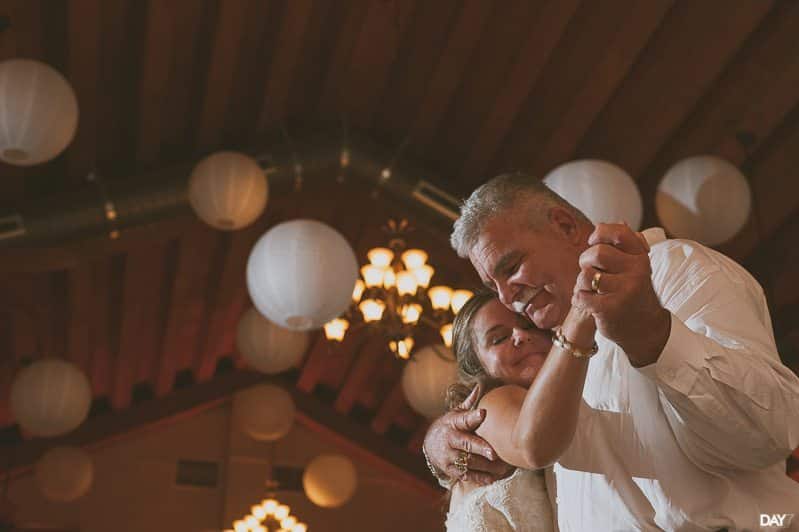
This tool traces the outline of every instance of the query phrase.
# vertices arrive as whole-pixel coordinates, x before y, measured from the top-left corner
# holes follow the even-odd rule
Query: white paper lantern
[[[51,437],[61,435],[71,431],[80,425],[88,416],[92,398],[91,388],[88,379],[78,367],[61,359],[47,358],[35,362],[19,371],[12,382],[10,397],[10,406],[15,419],[25,431],[35,436]]]
[[[260,313],[276,324],[294,330],[307,330],[319,328],[346,310],[349,305],[358,273],[358,265],[352,248],[345,238],[334,229],[318,221],[301,219],[287,222],[275,226],[259,239],[249,257],[247,267],[247,285],[252,301]]]
[[[46,452],[37,462],[35,466],[35,478],[37,486],[46,499],[56,502],[71,502],[85,495],[92,486],[94,470],[92,458],[84,449],[72,447],[55,447]]]
[[[601,160],[578,160],[563,164],[552,171],[542,181],[551,189],[585,214],[593,224],[625,221],[635,231],[640,228],[643,212],[642,200],[636,183],[626,172],[617,166]]]
[[[321,507],[328,508],[334,508],[342,506],[352,498],[357,487],[357,476],[355,468],[350,459],[342,455],[327,454],[318,456],[311,461],[306,468],[303,475],[303,485],[305,493],[312,502]]]
[[[457,381],[457,368],[454,355],[451,350],[441,345],[429,345],[418,351],[403,369],[401,382],[404,394],[411,408],[428,419],[433,419],[441,415],[445,410],[446,393],[449,386]]]
[[[76,96],[71,86],[61,74],[50,66],[38,61],[23,59],[13,59],[0,63],[0,139],[0,159],[7,163],[19,166],[29,166],[45,162],[59,155],[71,143],[77,128],[79,111]]]
[[[246,362],[255,369],[266,374],[276,374],[298,365],[308,347],[309,341],[309,336],[307,332],[290,330],[276,325],[263,316],[254,308],[250,308],[244,314],[239,321],[237,329],[237,348]]]
[[[268,197],[268,185],[266,176],[256,161],[250,157],[236,152],[218,152],[207,157],[198,163],[191,175],[189,187],[189,197],[190,203],[198,217],[211,226],[223,230],[236,230],[251,224],[263,213]]]
[[[726,160],[713,156],[697,156],[682,160],[668,170],[659,185],[656,196],[656,208],[658,216],[665,228],[675,237],[692,239],[708,245],[718,245],[728,240],[737,234],[747,221],[751,206],[751,193],[747,180],[737,168]]]
[[[255,440],[262,441],[275,441],[285,436],[293,426],[295,413],[295,405],[289,393],[279,386],[269,385],[257,385],[236,394],[234,398],[232,412],[234,424]]]

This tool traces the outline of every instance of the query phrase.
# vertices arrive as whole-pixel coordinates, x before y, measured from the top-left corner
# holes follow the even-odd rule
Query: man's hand
[[[625,224],[598,224],[589,238],[589,247],[580,257],[581,271],[576,282],[572,303],[592,313],[600,333],[617,344],[624,350],[633,366],[640,367],[656,362],[670,334],[671,316],[661,305],[654,291],[651,280],[651,268],[646,241]],[[594,281],[598,273],[598,282]]]
[[[434,421],[427,433],[423,446],[430,463],[441,473],[453,480],[464,480],[487,484],[505,476],[512,467],[498,458],[495,452],[487,442],[473,433],[482,423],[485,417],[485,410],[472,410],[481,394],[477,385],[469,396],[457,409],[453,410]],[[468,470],[464,475],[454,463],[461,452],[469,453]]]

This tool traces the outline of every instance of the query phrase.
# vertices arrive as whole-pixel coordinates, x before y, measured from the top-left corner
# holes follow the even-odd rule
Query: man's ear
[[[581,240],[584,238],[580,229],[580,225],[574,215],[568,210],[559,206],[551,206],[548,211],[548,220],[553,231],[558,235],[574,245],[578,245],[582,244]]]

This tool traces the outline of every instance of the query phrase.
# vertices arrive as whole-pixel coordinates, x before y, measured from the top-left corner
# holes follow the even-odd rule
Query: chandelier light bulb
[[[394,255],[390,249],[386,248],[372,248],[367,254],[368,259],[372,265],[381,268],[386,268],[390,265]]]
[[[345,319],[341,318],[337,318],[332,320],[324,325],[324,329],[325,335],[328,340],[342,341],[349,326],[349,322]]]
[[[446,310],[449,308],[453,293],[452,294],[452,289],[446,286],[434,286],[428,290],[428,296],[430,299],[432,307],[437,310]]]
[[[355,282],[352,297],[353,302],[358,302],[363,294],[365,287],[363,280],[357,279]]]
[[[396,285],[396,276],[392,268],[389,267],[384,270],[383,285],[386,289],[390,289]]]
[[[233,523],[233,525],[235,532],[248,532],[249,528],[247,524],[242,520],[238,520]]]
[[[251,532],[268,532],[268,530],[265,526],[261,525],[258,525],[258,526],[251,528]]]
[[[400,358],[405,360],[409,359],[414,343],[414,339],[409,336],[405,338],[398,341],[393,341],[389,342],[389,346],[392,352]]]
[[[290,515],[290,508],[286,505],[279,505],[275,511],[274,515],[277,520],[281,521]]]
[[[372,299],[368,299],[363,301],[358,305],[363,315],[364,321],[368,322],[379,321],[382,317],[385,308],[385,304],[383,301]]]
[[[397,274],[396,279],[398,293],[401,295],[412,295],[416,293],[418,287],[416,277],[409,271],[402,271]]]
[[[426,263],[428,256],[426,252],[420,249],[409,249],[400,256],[402,260],[408,270],[413,270],[422,266]]]
[[[412,304],[403,305],[400,312],[401,314],[402,322],[406,324],[416,324],[419,320],[421,316],[422,308],[419,304],[414,303]]]
[[[244,523],[251,529],[256,527],[259,526],[259,521],[255,516],[251,515],[249,516],[248,516],[244,519]]]
[[[287,530],[291,530],[297,522],[296,518],[292,516],[288,516],[288,517],[282,520],[280,524],[282,528]]]
[[[453,342],[453,323],[449,323],[444,325],[440,329],[440,334],[444,343],[447,348],[451,347]]]
[[[428,287],[430,283],[435,270],[432,266],[426,264],[412,270],[412,271],[417,281],[418,285],[424,288]]]
[[[366,265],[361,268],[361,274],[365,282],[366,287],[379,287],[383,283],[384,271],[382,268],[369,264],[371,265]]]
[[[454,314],[457,314],[466,302],[473,296],[473,292],[468,290],[463,289],[459,289],[454,291],[452,295],[451,302],[451,307]]]
[[[261,505],[255,505],[251,507],[251,512],[254,517],[260,521],[266,518],[267,513]]]
[[[267,499],[262,502],[262,506],[268,516],[269,515],[274,514],[278,506],[277,500],[272,499]]]
[[[307,525],[304,523],[298,523],[293,527],[291,532],[307,532]]]

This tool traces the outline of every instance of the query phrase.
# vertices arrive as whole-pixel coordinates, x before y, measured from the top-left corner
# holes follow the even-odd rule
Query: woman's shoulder
[[[483,408],[489,411],[498,408],[506,408],[510,406],[521,406],[524,400],[527,390],[521,386],[509,384],[497,387],[491,390],[482,396],[478,404],[478,408]]]

